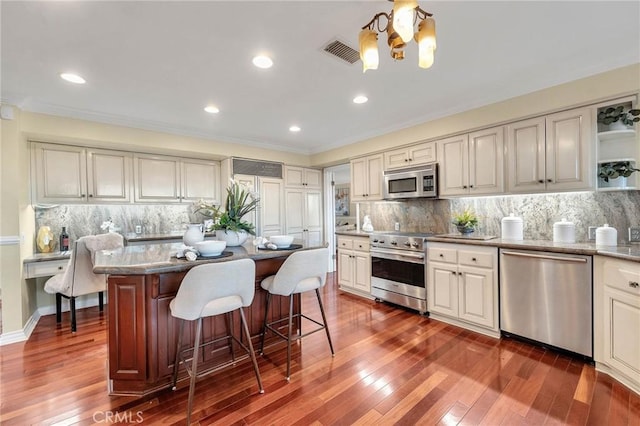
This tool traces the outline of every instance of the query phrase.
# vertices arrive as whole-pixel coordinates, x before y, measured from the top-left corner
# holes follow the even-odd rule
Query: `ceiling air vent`
[[[336,40],[329,43],[325,46],[323,50],[328,53],[336,57],[349,63],[349,64],[353,64],[359,60],[359,52],[351,47],[342,42],[338,40]]]

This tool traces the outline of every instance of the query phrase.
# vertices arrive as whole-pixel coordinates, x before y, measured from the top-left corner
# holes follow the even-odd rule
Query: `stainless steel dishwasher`
[[[500,327],[503,332],[527,338],[589,357],[593,357],[592,280],[592,256],[573,255],[535,251],[500,249]]]

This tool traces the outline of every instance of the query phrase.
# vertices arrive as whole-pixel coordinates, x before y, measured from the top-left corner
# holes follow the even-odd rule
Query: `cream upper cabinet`
[[[169,203],[192,202],[201,199],[212,203],[220,202],[220,184],[219,180],[220,172],[218,162],[147,154],[134,154],[134,198],[136,202],[165,202]]]
[[[593,157],[592,122],[589,108],[580,108],[511,124],[507,126],[507,159],[508,192],[533,192],[593,189],[591,163]]]
[[[503,174],[504,162],[504,125],[493,128],[457,136],[437,141],[437,150],[440,169],[440,195],[445,196],[468,195],[480,195],[504,192],[504,178]]]
[[[131,186],[131,154],[124,152],[52,144],[32,143],[32,173],[35,184],[33,197],[35,203],[91,203],[130,202]]]
[[[104,150],[88,150],[87,166],[88,188],[88,196],[90,202],[131,202],[131,179],[132,157],[132,153]]]
[[[136,154],[134,157],[135,202],[166,202],[177,203],[181,201],[180,182],[180,160],[177,158],[142,154]]]
[[[385,170],[395,169],[422,165],[434,162],[437,160],[436,153],[436,142],[427,142],[407,147],[385,152],[384,155],[384,166]]]
[[[285,190],[286,214],[286,234],[294,236],[295,239],[300,240],[309,245],[321,245],[323,240],[322,233],[323,226],[322,205],[322,191],[303,189],[295,189],[289,188]]]
[[[221,200],[220,195],[220,168],[218,162],[193,159],[181,159],[182,201],[195,201],[201,199],[216,204],[220,204]]]
[[[285,166],[285,187],[291,187],[308,188],[321,189],[322,185],[322,171],[317,169],[312,169],[294,166]]]
[[[383,196],[383,183],[382,179],[383,173],[383,158],[382,154],[381,154],[351,160],[351,185],[352,201],[370,201],[381,200]]]

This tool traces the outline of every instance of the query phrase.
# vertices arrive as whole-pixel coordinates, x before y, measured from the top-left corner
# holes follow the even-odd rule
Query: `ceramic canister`
[[[553,242],[566,243],[575,243],[575,226],[573,222],[568,222],[565,218],[561,218],[563,219],[559,222],[554,223],[553,228]]]
[[[611,227],[607,224],[602,225],[604,226],[596,228],[596,246],[617,246],[617,231],[615,228]]]
[[[523,219],[519,217],[516,217],[514,213],[511,213],[509,217],[504,217],[501,222],[501,238],[505,239],[516,240],[523,240]]]

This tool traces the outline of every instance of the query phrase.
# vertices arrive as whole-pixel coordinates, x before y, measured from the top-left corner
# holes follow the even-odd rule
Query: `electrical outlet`
[[[588,229],[588,240],[592,241],[596,239],[596,226],[589,226]]]
[[[400,231],[400,224],[399,222],[395,222],[394,230],[396,231]]]
[[[629,227],[628,230],[629,242],[640,242],[640,227]]]

